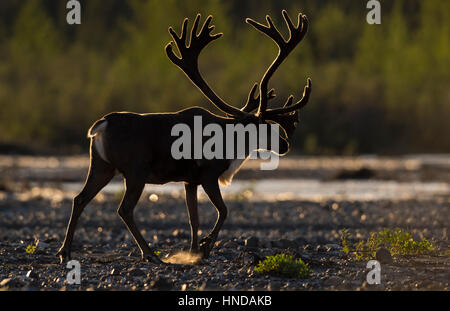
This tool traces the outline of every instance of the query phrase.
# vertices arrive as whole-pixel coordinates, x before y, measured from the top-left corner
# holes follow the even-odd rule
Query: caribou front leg
[[[227,208],[223,200],[217,180],[202,184],[203,187],[210,200],[216,208],[218,215],[216,222],[213,228],[209,234],[204,238],[200,242],[200,251],[204,257],[202,258],[207,258],[217,239],[220,230],[227,216]]]

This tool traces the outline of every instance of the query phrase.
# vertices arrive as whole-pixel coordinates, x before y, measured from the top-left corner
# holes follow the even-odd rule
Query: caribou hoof
[[[144,262],[148,262],[156,264],[165,264],[156,254],[152,253],[144,255],[143,254],[142,258]]]
[[[65,247],[61,247],[59,251],[56,254],[57,257],[59,257],[61,265],[62,264],[70,260],[71,259],[71,255],[69,249],[68,251]]]
[[[200,252],[201,255],[203,259],[207,259],[209,256],[210,252],[214,246],[215,241],[213,238],[209,237],[204,237],[200,242],[199,248]]]

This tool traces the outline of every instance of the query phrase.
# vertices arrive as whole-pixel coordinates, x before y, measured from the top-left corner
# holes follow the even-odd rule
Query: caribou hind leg
[[[79,218],[84,209],[87,205],[97,194],[102,188],[108,184],[115,174],[115,168],[108,163],[101,159],[97,152],[91,145],[91,154],[89,172],[84,186],[81,192],[73,199],[72,212],[66,231],[64,242],[56,255],[60,258],[61,263],[71,258],[71,248],[74,234],[77,224]]]

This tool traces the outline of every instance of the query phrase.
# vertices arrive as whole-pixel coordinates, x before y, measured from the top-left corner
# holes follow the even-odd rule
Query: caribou
[[[198,60],[201,51],[211,42],[221,37],[223,33],[211,34],[214,28],[211,24],[212,16],[208,16],[199,31],[201,17],[198,13],[188,36],[188,18],[183,20],[180,36],[169,26],[169,32],[173,40],[166,45],[165,50],[170,61],[180,68],[190,80],[212,104],[225,114],[218,115],[199,107],[193,107],[172,113],[149,113],[115,112],[107,114],[95,122],[88,131],[90,142],[90,162],[88,174],[83,189],[73,200],[72,210],[64,241],[57,254],[62,262],[71,258],[71,247],[77,222],[83,210],[102,188],[106,186],[117,173],[124,177],[125,192],[117,211],[139,248],[143,260],[155,263],[163,263],[145,240],[135,223],[133,212],[146,184],[164,184],[170,182],[184,182],[185,197],[191,232],[190,252],[208,258],[228,213],[221,194],[220,185],[229,184],[234,176],[250,154],[260,147],[259,140],[256,146],[245,148],[244,158],[221,158],[189,157],[175,158],[171,152],[173,143],[178,138],[170,134],[177,124],[184,124],[193,130],[195,117],[201,117],[204,124],[216,124],[224,129],[229,125],[238,125],[247,126],[252,123],[256,128],[268,131],[265,136],[271,137],[273,127],[260,127],[261,124],[277,124],[281,130],[277,134],[277,142],[268,142],[262,149],[284,155],[289,151],[292,137],[299,121],[299,111],[308,102],[311,91],[311,80],[308,78],[301,97],[295,104],[293,94],[288,97],[283,107],[268,109],[268,101],[275,97],[274,89],[268,90],[268,84],[270,79],[281,64],[304,37],[308,28],[308,20],[305,14],[299,13],[296,25],[292,21],[284,9],[282,14],[290,35],[286,40],[275,26],[270,16],[266,16],[267,24],[262,24],[247,17],[246,22],[275,42],[278,47],[278,54],[265,72],[260,82],[253,85],[248,95],[245,105],[240,109],[228,104],[212,90],[199,71]],[[213,229],[198,242],[198,229],[199,225],[197,191],[199,186],[202,187],[217,211],[217,218]],[[232,138],[224,135],[224,148],[231,147],[225,143]],[[173,45],[178,49],[178,56],[173,49]]]

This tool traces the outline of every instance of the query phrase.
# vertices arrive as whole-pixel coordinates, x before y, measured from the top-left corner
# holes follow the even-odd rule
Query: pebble
[[[4,287],[15,288],[23,287],[25,284],[25,282],[19,278],[15,277],[11,277],[13,278],[9,278],[3,279],[0,283],[0,287]]]
[[[38,273],[37,274],[34,270],[30,270],[26,273],[26,277],[29,278],[37,278],[39,276]]]
[[[128,272],[130,276],[134,276],[139,277],[146,276],[146,273],[140,269],[138,268],[133,268],[128,271]]]
[[[297,244],[293,241],[285,239],[279,239],[281,240],[273,241],[272,242],[272,247],[284,249],[291,247],[297,247]]]
[[[280,290],[281,286],[280,282],[276,281],[271,281],[267,286],[267,290],[272,291],[276,291]]]
[[[50,245],[50,244],[44,242],[40,240],[38,240],[36,244],[36,248],[39,249],[45,249],[51,246]]]
[[[160,290],[166,291],[172,289],[173,285],[173,283],[166,279],[167,278],[157,276],[154,280],[153,279],[150,283],[150,286],[155,289]]]
[[[307,250],[312,250],[313,249],[312,245],[308,244],[306,244],[303,248],[303,249],[309,251]]]
[[[385,264],[389,264],[393,262],[392,256],[391,255],[389,251],[385,248],[380,248],[376,253],[376,259],[381,263]]]
[[[225,248],[237,248],[239,244],[234,241],[228,241],[224,243],[223,246]]]
[[[331,250],[339,250],[341,249],[340,245],[336,244],[326,244],[325,246],[329,248]]]
[[[246,239],[245,239],[244,243],[247,248],[257,248],[259,245],[259,239],[256,237],[250,237]]]
[[[1,288],[2,287],[7,285],[7,284],[11,282],[12,278],[5,278],[7,279],[3,279],[0,283]]]
[[[325,246],[321,245],[317,245],[316,250],[317,252],[322,253],[327,252],[328,250]]]

